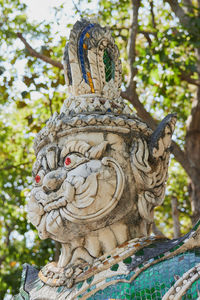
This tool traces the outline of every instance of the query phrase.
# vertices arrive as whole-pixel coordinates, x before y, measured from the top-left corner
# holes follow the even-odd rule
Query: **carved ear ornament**
[[[149,147],[150,155],[154,158],[156,159],[162,156],[167,149],[169,149],[171,142],[172,135],[174,131],[176,122],[177,119],[176,114],[169,114],[164,118],[153,133],[150,138]]]
[[[165,193],[165,188],[168,172],[169,152],[169,148],[171,144],[171,140],[173,132],[175,127],[176,119],[176,114],[171,114],[166,116],[149,138],[148,144],[144,138],[140,137],[135,139],[132,146],[131,155],[131,164],[136,183],[137,183],[138,201],[138,209],[141,217],[145,219],[149,222],[153,222],[153,208],[158,205],[161,205],[164,199]],[[153,164],[151,158],[155,159],[154,160]]]

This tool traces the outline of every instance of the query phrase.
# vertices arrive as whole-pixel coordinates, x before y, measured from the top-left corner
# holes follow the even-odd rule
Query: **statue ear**
[[[169,114],[164,118],[150,137],[149,146],[150,155],[154,158],[156,159],[162,156],[163,156],[164,152],[169,148],[171,144],[172,136],[175,126],[176,122],[177,119],[176,114]]]

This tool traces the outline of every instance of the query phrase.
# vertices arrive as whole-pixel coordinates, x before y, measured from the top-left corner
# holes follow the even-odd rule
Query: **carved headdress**
[[[103,28],[98,23],[91,23],[85,19],[81,21],[77,21],[71,31],[69,41],[66,46],[64,53],[64,72],[66,81],[70,95],[64,102],[60,115],[55,114],[49,120],[46,127],[39,133],[35,140],[34,146],[36,154],[42,146],[51,141],[57,136],[68,134],[73,130],[84,131],[93,130],[96,125],[100,130],[113,131],[125,133],[132,131],[142,133],[148,136],[152,133],[151,129],[134,114],[133,115],[129,107],[120,96],[121,76],[121,62],[119,59],[119,52],[109,29]]]

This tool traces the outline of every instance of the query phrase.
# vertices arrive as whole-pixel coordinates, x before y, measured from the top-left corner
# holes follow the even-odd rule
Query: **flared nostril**
[[[44,184],[42,187],[44,191],[44,192],[49,193],[50,191]]]
[[[57,170],[47,173],[43,180],[43,189],[46,193],[58,190],[61,186],[66,177],[67,174],[66,171],[60,170]]]

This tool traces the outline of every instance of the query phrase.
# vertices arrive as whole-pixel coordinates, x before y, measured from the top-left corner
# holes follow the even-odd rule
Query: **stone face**
[[[69,43],[66,49],[64,59],[66,79],[72,93],[63,105],[60,115],[56,114],[51,118],[35,139],[34,149],[37,157],[33,169],[34,182],[28,205],[28,218],[37,229],[41,239],[50,238],[61,243],[61,254],[57,263],[47,264],[39,273],[39,277],[48,286],[60,286],[65,285],[71,288],[80,274],[84,272],[84,264],[91,266],[95,260],[103,255],[107,255],[132,239],[150,234],[154,207],[161,204],[164,198],[169,156],[169,149],[176,119],[173,114],[164,119],[154,133],[135,114],[131,115],[129,107],[119,96],[120,92],[121,70],[118,51],[108,29],[102,28],[97,24],[90,24],[87,20],[76,23],[71,33]]]

